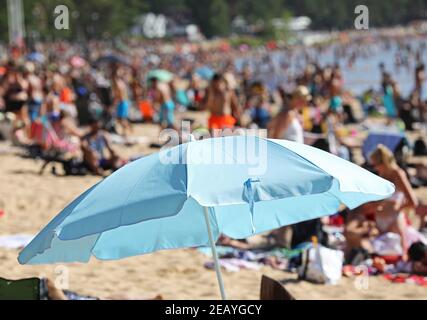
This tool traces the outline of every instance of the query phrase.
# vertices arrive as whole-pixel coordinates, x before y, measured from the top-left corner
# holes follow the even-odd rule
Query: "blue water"
[[[379,67],[380,63],[384,64],[385,68],[397,82],[403,97],[407,97],[412,91],[415,85],[415,60],[414,55],[410,56],[408,66],[395,67],[395,56],[399,49],[397,43],[391,43],[390,48],[384,48],[384,42],[363,47],[364,56],[360,55],[354,64],[350,67],[348,63],[349,56],[338,60],[343,74],[345,88],[358,96],[368,89],[381,90],[381,72]],[[244,64],[248,64],[254,72],[256,80],[261,80],[271,89],[275,88],[279,85],[291,90],[294,84],[293,76],[300,74],[307,63],[304,52],[300,49],[292,54],[288,52],[260,53],[258,58],[243,58],[236,60],[236,66],[238,70],[241,70]],[[332,45],[318,56],[314,49],[304,49],[305,53],[316,59],[321,66],[334,65],[336,61],[334,53],[336,46]],[[412,46],[412,52],[415,52],[425,40],[421,39],[413,39],[406,42]],[[289,65],[289,70],[285,73],[280,67],[281,63],[285,63]],[[427,50],[425,50],[422,55],[421,59],[424,63],[427,62]],[[427,93],[424,89],[423,99],[427,99]],[[270,57],[268,61],[264,61],[266,56]],[[350,48],[350,51],[357,48]]]

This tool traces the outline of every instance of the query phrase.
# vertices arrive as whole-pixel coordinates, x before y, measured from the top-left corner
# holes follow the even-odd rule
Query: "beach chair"
[[[295,299],[285,288],[279,281],[270,278],[264,275],[263,274],[261,282],[260,299],[261,300],[295,300]]]
[[[68,153],[74,153],[77,149],[77,147],[64,139],[59,138],[55,130],[48,120],[44,118],[33,123],[31,137],[35,141],[34,146],[38,146],[38,154],[34,155],[35,158],[39,158],[44,161],[38,174],[43,174],[46,167],[51,163],[61,163],[67,175],[72,174],[67,172],[68,167],[76,162],[75,159],[71,159],[64,157]]]
[[[74,292],[67,290],[56,289],[52,281],[48,279],[31,278],[15,280],[11,280],[0,278],[0,300],[98,300],[98,298],[90,296],[80,295]]]
[[[32,278],[16,280],[11,280],[0,278],[0,300],[40,300],[40,289],[41,283],[40,279],[36,278]]]

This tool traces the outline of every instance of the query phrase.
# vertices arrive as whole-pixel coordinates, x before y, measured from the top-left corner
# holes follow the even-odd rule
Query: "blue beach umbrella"
[[[45,56],[42,54],[38,52],[31,52],[27,57],[28,60],[31,61],[35,62],[42,63],[45,61]]]
[[[154,69],[156,70],[151,70],[146,76],[146,80],[149,81],[154,78],[155,78],[162,82],[170,82],[174,77],[173,73],[163,69]]]
[[[312,147],[283,140],[271,140],[250,136],[230,136],[186,143],[137,160],[123,167],[83,193],[54,218],[20,254],[18,259],[21,264],[39,264],[61,262],[87,262],[92,255],[101,260],[112,260],[149,253],[159,250],[211,245],[222,298],[226,298],[215,246],[215,242],[220,234],[239,239],[269,230],[335,213],[342,203],[352,209],[364,203],[388,198],[394,191],[394,186],[389,182],[353,164],[333,155]]]
[[[195,73],[203,79],[206,80],[211,80],[215,73],[215,71],[209,67],[207,66],[202,66],[204,67],[197,68],[195,71]]]
[[[124,59],[122,57],[111,54],[107,54],[97,59],[95,62],[96,65],[101,64],[105,64],[103,63],[110,64],[127,64],[127,61]]]

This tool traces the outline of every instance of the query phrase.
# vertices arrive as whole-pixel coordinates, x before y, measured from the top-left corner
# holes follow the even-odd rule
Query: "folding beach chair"
[[[41,286],[41,282],[39,278],[32,278],[16,280],[11,280],[0,278],[0,300],[40,300]]]
[[[84,175],[86,172],[85,168],[81,165],[75,168],[68,169],[73,166],[76,166],[76,159],[68,159],[64,157],[67,152],[73,152],[77,150],[76,146],[75,146],[68,141],[59,138],[55,130],[46,118],[42,118],[41,120],[37,121],[32,124],[32,138],[35,142],[35,145],[40,147],[39,148],[37,157],[42,159],[44,162],[38,174],[43,174],[46,167],[51,163],[61,163],[67,175],[72,175],[74,170],[78,172],[76,175]]]
[[[260,300],[295,300],[295,299],[285,288],[279,281],[270,278],[264,275],[262,277],[261,283]]]
[[[53,293],[53,297],[49,293],[48,282],[49,280],[45,278],[41,279],[37,278],[32,278],[15,280],[11,280],[0,278],[0,300],[56,300]],[[67,290],[63,290],[64,297],[69,300],[98,300],[98,298],[90,296],[80,295],[74,292]]]

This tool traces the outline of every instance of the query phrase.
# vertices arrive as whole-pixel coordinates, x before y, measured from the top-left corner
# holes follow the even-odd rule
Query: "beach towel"
[[[398,275],[392,274],[386,274],[382,276],[393,283],[400,283],[413,284],[425,287],[427,287],[427,277],[425,277],[416,275],[396,274]]]
[[[286,259],[291,259],[299,256],[305,249],[297,249],[293,250],[284,248],[277,248],[269,250],[258,249],[250,250],[243,250],[225,246],[217,246],[217,253],[220,258],[237,258],[249,261],[259,262],[266,258],[270,257],[274,257]],[[199,247],[197,250],[207,256],[212,257],[211,247]]]
[[[289,270],[291,265],[290,260],[300,256],[302,250],[290,250],[282,248],[278,248],[271,250],[263,250],[259,249],[255,250],[242,250],[224,246],[218,246],[217,251],[219,258],[224,261],[222,265],[228,272],[236,272],[242,269],[246,269],[259,266],[266,265],[270,266],[276,269],[285,270]],[[211,247],[199,247],[198,251],[212,258]],[[206,269],[212,267],[211,262],[205,264]],[[255,262],[255,266],[251,264]]]
[[[220,266],[226,270],[228,272],[237,272],[241,270],[242,269],[254,270],[258,270],[260,269],[262,265],[257,263],[248,261],[242,259],[238,259],[232,258],[230,259],[221,259],[219,260]],[[215,268],[214,263],[213,261],[209,261],[204,264],[205,268],[213,270]]]
[[[401,238],[399,234],[389,232],[381,235],[372,240],[371,242],[374,249],[374,253],[379,256],[386,257],[400,257],[402,254]],[[421,242],[427,245],[427,238],[421,233],[411,226],[408,226],[405,230],[406,240],[408,247],[417,242]]]
[[[401,256],[402,254],[401,238],[398,234],[394,233],[386,233],[374,239],[371,242],[374,249],[375,254],[382,256]]]

